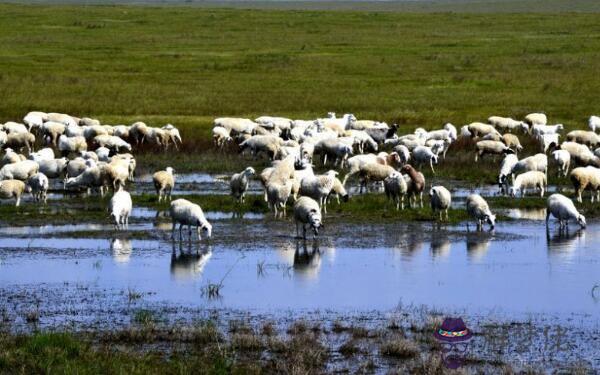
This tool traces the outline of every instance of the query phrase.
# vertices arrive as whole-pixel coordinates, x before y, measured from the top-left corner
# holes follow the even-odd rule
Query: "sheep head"
[[[577,221],[579,225],[583,228],[585,228],[587,224],[586,225],[586,220],[584,216],[580,214],[579,214],[577,218]]]
[[[490,230],[494,229],[496,220],[496,215],[490,213],[484,216],[484,220],[490,225]]]

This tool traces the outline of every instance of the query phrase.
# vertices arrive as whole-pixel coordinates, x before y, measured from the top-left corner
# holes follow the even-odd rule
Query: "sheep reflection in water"
[[[319,239],[314,239],[309,250],[308,241],[300,239],[296,241],[296,249],[294,255],[293,265],[294,273],[300,277],[310,279],[314,278],[318,275],[321,265],[321,252],[319,246]]]
[[[476,260],[481,258],[487,253],[493,234],[489,232],[468,232],[466,235],[466,247],[469,258]]]
[[[548,227],[546,230],[546,235],[548,251],[550,255],[563,255],[572,254],[581,244],[585,243],[586,232],[582,228],[578,228],[575,230],[564,227],[562,228],[558,227],[552,232]]]
[[[112,256],[115,262],[120,263],[128,263],[132,252],[132,244],[130,239],[121,237],[122,238],[113,238],[110,244],[110,248]]]
[[[183,242],[179,242],[177,247],[175,241],[172,246],[172,253],[170,267],[172,277],[176,279],[192,279],[197,277],[202,274],[204,268],[212,255],[212,250],[211,246],[205,246],[193,241],[188,241],[186,246]]]

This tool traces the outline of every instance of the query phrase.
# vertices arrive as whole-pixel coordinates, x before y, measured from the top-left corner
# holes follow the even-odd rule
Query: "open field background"
[[[29,110],[54,111],[99,118],[107,124],[131,123],[140,119],[154,126],[170,122],[180,128],[185,141],[183,154],[146,153],[140,157],[142,165],[151,170],[171,163],[180,170],[230,171],[239,169],[239,158],[210,153],[210,126],[215,116],[243,116],[253,118],[266,113],[294,118],[315,118],[329,111],[354,113],[358,118],[377,119],[401,124],[401,134],[420,126],[432,129],[448,121],[458,126],[493,115],[509,115],[518,118],[531,111],[546,111],[552,123],[564,122],[568,129],[585,126],[588,115],[598,112],[600,25],[595,14],[482,14],[291,11],[267,10],[207,9],[192,7],[74,6],[0,5],[0,121],[20,119]],[[441,174],[468,178],[460,168],[442,167]],[[465,156],[452,161],[457,167],[473,159]]]

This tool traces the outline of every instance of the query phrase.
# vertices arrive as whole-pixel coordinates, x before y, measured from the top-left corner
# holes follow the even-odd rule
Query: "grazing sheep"
[[[502,142],[502,135],[499,133],[489,133],[491,134],[487,134],[479,139],[483,140],[494,141],[500,142],[501,140]]]
[[[395,146],[402,145],[406,147],[411,151],[416,147],[425,145],[426,140],[417,136],[413,134],[409,134],[395,139],[386,140],[384,145],[391,145]]]
[[[70,177],[65,180],[65,189],[86,189],[89,195],[91,188],[98,189],[101,196],[104,196],[106,180],[102,169],[98,166],[92,166],[87,168],[81,173],[75,177]]]
[[[558,166],[557,175],[560,177],[566,177],[568,173],[570,165],[570,161],[571,157],[569,152],[565,150],[557,150],[552,152],[552,155]]]
[[[475,122],[468,125],[467,124],[467,129],[473,138],[482,136],[481,137],[485,136],[489,134],[501,134],[491,125],[478,122]]]
[[[542,152],[545,153],[550,149],[551,149],[555,148],[559,146],[559,141],[560,135],[556,133],[552,134],[543,134],[538,137],[537,138],[540,144]]]
[[[359,173],[362,166],[368,163],[376,163],[393,166],[396,165],[401,165],[400,156],[395,152],[389,153],[391,154],[381,153],[377,155],[373,154],[357,155],[352,157],[348,159],[346,164],[349,170],[345,176],[342,183],[344,185],[346,185],[347,180],[352,176]]]
[[[18,123],[10,121],[8,122],[7,122],[3,125],[1,127],[6,133],[11,134],[28,133],[29,131],[27,127],[23,124]]]
[[[289,180],[283,183],[277,182],[267,182],[267,199],[270,210],[271,208],[274,212],[274,216],[277,217],[281,209],[282,216],[286,216],[286,205],[292,191],[293,181]]]
[[[98,154],[95,153],[97,152],[91,151],[81,151],[78,156],[84,159],[90,159],[96,162],[100,161],[99,160]]]
[[[118,154],[114,155],[111,159],[111,162],[117,159],[123,160],[127,163],[128,171],[128,180],[130,181],[134,181],[135,171],[137,164],[136,160],[131,153],[125,153],[123,154]]]
[[[417,166],[419,166],[424,163],[429,164],[433,174],[435,174],[435,169],[434,171],[433,164],[438,164],[438,156],[433,152],[432,148],[425,146],[417,146],[412,153],[412,158]]]
[[[110,151],[108,148],[104,147],[99,147],[94,151],[98,157],[98,160],[104,162],[109,162],[110,160]]]
[[[448,210],[451,204],[451,193],[445,187],[441,186],[433,186],[430,190],[429,194],[430,198],[431,207],[434,214],[439,211],[439,217],[440,221],[443,220],[442,214],[445,213],[447,222],[449,220],[448,215]]]
[[[600,129],[600,117],[592,115],[589,119],[588,121],[588,125],[591,130],[591,131],[596,132],[597,129]]]
[[[110,213],[110,217],[114,224],[116,229],[126,229],[128,226],[128,219],[131,213],[132,209],[132,201],[130,193],[126,191],[122,190],[117,190],[114,194],[110,201],[108,209]]]
[[[214,127],[212,130],[213,137],[213,141],[216,148],[221,149],[225,147],[227,143],[232,141],[233,140],[230,134],[230,131],[223,127]]]
[[[70,177],[77,177],[82,173],[88,168],[96,166],[96,163],[92,160],[88,159],[88,160],[78,157],[74,159],[67,162],[65,180]]]
[[[37,129],[41,127],[45,121],[48,121],[48,117],[46,113],[37,111],[33,111],[29,113],[23,118],[23,122],[28,126],[30,131],[34,129]]]
[[[403,176],[398,172],[394,172],[384,180],[384,191],[388,200],[392,200],[396,206],[396,210],[404,209],[404,198],[407,193],[408,189],[407,184]]]
[[[265,153],[272,161],[282,144],[283,140],[277,136],[269,135],[255,135],[239,144],[240,153],[243,153],[246,149],[250,150],[252,156],[257,156],[260,152]]]
[[[224,128],[235,134],[240,134],[244,133],[247,134],[251,134],[254,129],[259,125],[249,119],[237,118],[218,118],[214,120],[214,125],[215,127],[219,126]]]
[[[303,196],[296,201],[294,205],[294,216],[296,227],[296,236],[299,237],[299,224],[302,224],[303,234],[302,238],[306,239],[306,224],[308,224],[313,230],[315,238],[318,234],[319,228],[323,227],[319,205],[316,201],[309,197]]]
[[[537,124],[532,127],[531,131],[533,136],[537,138],[538,138],[544,134],[556,134],[565,129],[563,124],[547,125],[545,125]]]
[[[143,143],[143,142],[148,134],[149,130],[148,126],[145,123],[141,122],[134,122],[129,129],[129,134],[130,138],[134,141],[136,145],[139,144]]]
[[[56,159],[39,161],[39,172],[43,174],[49,178],[61,178],[65,176],[67,168],[68,163],[68,159],[63,157],[64,158]]]
[[[518,175],[514,180],[512,185],[510,189],[510,195],[515,198],[517,190],[521,190],[521,197],[523,197],[526,189],[530,188],[535,189],[539,189],[541,198],[543,197],[545,189],[547,185],[547,180],[546,176],[543,172],[535,171],[529,171]]]
[[[40,129],[43,136],[47,143],[51,143],[52,145],[57,146],[58,137],[65,133],[66,127],[63,123],[53,122],[49,121],[44,123]]]
[[[568,226],[568,220],[576,220],[582,228],[586,228],[586,220],[584,216],[579,213],[571,200],[562,194],[553,194],[547,198],[547,203],[546,226],[548,227],[549,219],[551,215],[558,219],[560,228]]]
[[[397,153],[400,159],[400,165],[403,165],[409,162],[410,158],[410,153],[409,148],[403,145],[398,145],[393,148],[393,151]]]
[[[66,114],[56,113],[47,113],[47,121],[49,121],[61,123],[65,125],[78,125],[78,121],[77,121],[71,116]]]
[[[598,200],[600,201],[600,169],[589,166],[587,167],[579,167],[572,170],[570,174],[570,179],[574,187],[578,202],[582,203],[582,194],[584,190],[591,190],[591,202],[594,203],[594,197],[597,195]]]
[[[498,141],[483,140],[476,143],[476,149],[475,162],[477,162],[479,157],[483,158],[484,155],[489,154],[495,155],[500,154],[513,154],[516,152],[510,148],[503,143]]]
[[[4,166],[4,165],[16,163],[20,161],[26,160],[26,158],[24,155],[16,153],[11,148],[7,148],[5,149],[5,153],[4,155],[0,161],[0,166]]]
[[[524,119],[524,122],[531,126],[538,124],[545,125],[547,124],[547,117],[545,114],[541,113],[532,113],[527,115],[526,115]]]
[[[115,136],[105,135],[99,135],[95,137],[94,136],[93,141],[100,147],[105,147],[116,152],[128,151],[129,153],[132,149],[132,146],[128,143],[120,138]]]
[[[486,222],[490,225],[490,230],[494,229],[495,225],[496,217],[490,210],[488,204],[480,195],[476,194],[472,194],[467,197],[466,204],[466,209],[468,214],[476,220],[477,224],[477,229],[481,230]]]
[[[450,137],[453,141],[457,140],[457,131],[456,127],[452,124],[450,123],[446,123],[443,128],[449,132],[450,136]]]
[[[499,187],[502,194],[508,193],[508,177],[512,175],[513,168],[518,162],[518,157],[514,154],[507,154],[504,158],[501,163],[499,175],[498,180]]]
[[[117,158],[113,158],[110,163],[104,165],[103,170],[104,175],[107,180],[112,186],[114,191],[118,190],[125,187],[126,182],[129,178],[129,160]]]
[[[179,130],[171,124],[167,124],[161,128],[167,134],[168,138],[173,144],[176,149],[178,149],[178,143],[180,144],[182,143],[182,139],[180,135]]]
[[[26,183],[25,191],[30,192],[36,202],[42,201],[45,205],[47,202],[47,192],[49,188],[49,181],[47,176],[42,173],[37,173],[29,178]]]
[[[539,153],[529,157],[521,159],[514,165],[511,174],[514,182],[514,174],[521,173],[529,171],[537,171],[544,172],[547,176],[548,160],[547,155]]]
[[[159,171],[153,174],[153,183],[155,187],[158,197],[158,202],[161,202],[162,199],[168,197],[169,201],[171,200],[171,192],[175,185],[174,168],[168,167],[163,171]]]
[[[11,179],[0,181],[0,198],[5,199],[10,199],[14,198],[16,201],[15,206],[19,206],[21,197],[25,190],[25,184],[23,181]]]
[[[212,237],[212,226],[206,219],[200,206],[184,199],[177,199],[172,201],[170,207],[170,215],[172,219],[173,226],[172,227],[172,238],[174,238],[175,234],[176,225],[179,224],[179,233],[180,241],[182,238],[182,229],[184,225],[188,225],[188,232],[191,239],[192,233],[192,226],[196,227],[197,229],[198,240],[201,240],[201,230],[206,231],[208,239]]]
[[[361,182],[360,183],[359,193],[362,193],[363,187],[366,189],[369,182],[382,182],[393,173],[396,171],[393,167],[375,162],[371,162],[360,166],[358,174]]]
[[[592,131],[574,130],[566,134],[566,140],[569,141],[584,144],[590,147],[594,147],[600,144],[600,136]]]
[[[580,165],[586,166],[589,165],[600,167],[600,158],[593,153],[587,146],[574,142],[563,142],[559,147],[559,149],[568,151],[571,157],[571,160]]]
[[[495,126],[499,130],[511,132],[516,129],[524,129],[524,125],[526,126],[525,122],[515,120],[511,118],[502,117],[496,116],[492,116],[488,118],[488,123]]]
[[[79,136],[83,137],[84,136],[84,132],[86,128],[75,125],[71,125],[65,127],[64,135],[68,137],[74,137]]]
[[[129,139],[130,137],[130,127],[125,125],[115,125],[113,128],[113,136],[116,136],[122,139]]]
[[[355,144],[357,145],[358,151],[360,154],[364,153],[365,149],[369,148],[371,152],[372,151],[378,151],[378,145],[368,133],[364,131],[360,130],[348,130],[346,133],[355,139]]]
[[[326,173],[327,174],[321,175],[304,177],[301,182],[299,191],[300,195],[310,197],[316,200],[324,213],[327,213],[326,204],[327,206],[327,198],[333,189],[338,172],[331,170]]]
[[[340,202],[340,196],[345,203],[349,200],[349,196],[344,186],[340,180],[336,177],[334,180],[334,184],[332,189],[328,198],[335,196],[337,200],[337,203],[339,206]]]
[[[80,119],[78,123],[81,126],[85,126],[100,125],[100,121],[99,120],[86,117],[84,117]]]
[[[43,160],[52,160],[55,158],[54,151],[50,148],[45,148],[35,152],[33,152],[29,154],[28,159],[34,161],[39,162]]]
[[[513,134],[507,133],[502,135],[502,142],[508,147],[513,150],[517,153],[523,150],[523,147],[520,142],[518,137]]]
[[[37,162],[30,160],[25,160],[14,163],[5,165],[0,169],[0,180],[7,180],[14,179],[24,181],[35,174],[39,172],[39,166]]]
[[[64,136],[66,135],[61,135],[58,140],[58,148],[62,155],[65,156],[69,155],[71,153],[78,153],[83,151],[87,151],[87,143],[85,138],[81,136],[70,137]]]
[[[108,134],[108,130],[102,126],[98,125],[93,125],[91,126],[87,126],[83,127],[83,135],[87,141],[92,141],[95,137],[100,136],[109,136]]]
[[[13,149],[19,151],[23,148],[27,148],[28,153],[34,152],[35,136],[30,133],[9,133],[6,138],[6,140],[3,147],[8,147]]]
[[[247,167],[243,172],[232,175],[230,182],[231,194],[238,202],[243,203],[245,200],[245,195],[248,188],[249,180],[255,173],[255,169],[251,167]]]
[[[409,196],[409,201],[410,207],[413,207],[413,200],[416,206],[417,203],[417,198],[420,202],[420,207],[423,208],[423,193],[425,186],[425,179],[422,173],[414,169],[410,164],[407,164],[402,167],[401,172],[407,174],[407,178],[404,179],[407,181],[407,193]]]

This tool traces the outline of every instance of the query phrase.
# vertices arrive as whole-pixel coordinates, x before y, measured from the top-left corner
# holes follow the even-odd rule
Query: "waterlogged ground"
[[[190,320],[200,316],[218,316],[224,320],[250,316],[259,321],[264,317],[280,322],[299,317],[330,321],[352,319],[374,326],[394,315],[423,321],[423,311],[434,314],[463,316],[476,329],[484,331],[495,325],[525,324],[536,327],[535,345],[519,354],[524,362],[543,361],[549,351],[540,349],[548,329],[559,327],[568,331],[569,349],[553,352],[552,356],[570,362],[582,361],[596,369],[600,368],[600,342],[597,338],[600,327],[600,222],[592,219],[584,231],[573,225],[567,232],[560,232],[554,224],[546,232],[545,209],[504,209],[498,213],[515,220],[502,220],[493,232],[476,232],[465,224],[440,226],[431,222],[411,223],[393,222],[349,223],[338,217],[325,217],[325,227],[318,240],[296,240],[292,219],[273,220],[270,214],[246,213],[242,215],[216,211],[205,212],[213,227],[213,239],[207,240],[171,240],[171,225],[165,211],[147,207],[135,207],[128,231],[117,232],[106,220],[64,225],[8,226],[0,228],[0,312],[13,331],[31,330],[31,312],[40,317],[35,323],[36,328],[74,327],[81,329],[111,329],[127,327],[141,308],[159,312],[168,321]],[[227,192],[226,177],[190,174],[179,179],[178,195]],[[475,191],[489,196],[497,193],[496,186],[468,190],[454,185],[455,207],[461,208],[468,193]],[[135,194],[151,191],[150,180],[142,175],[133,190]],[[510,343],[502,360],[517,353]],[[260,194],[260,186],[253,183],[252,194]],[[479,356],[491,355],[481,346]]]

